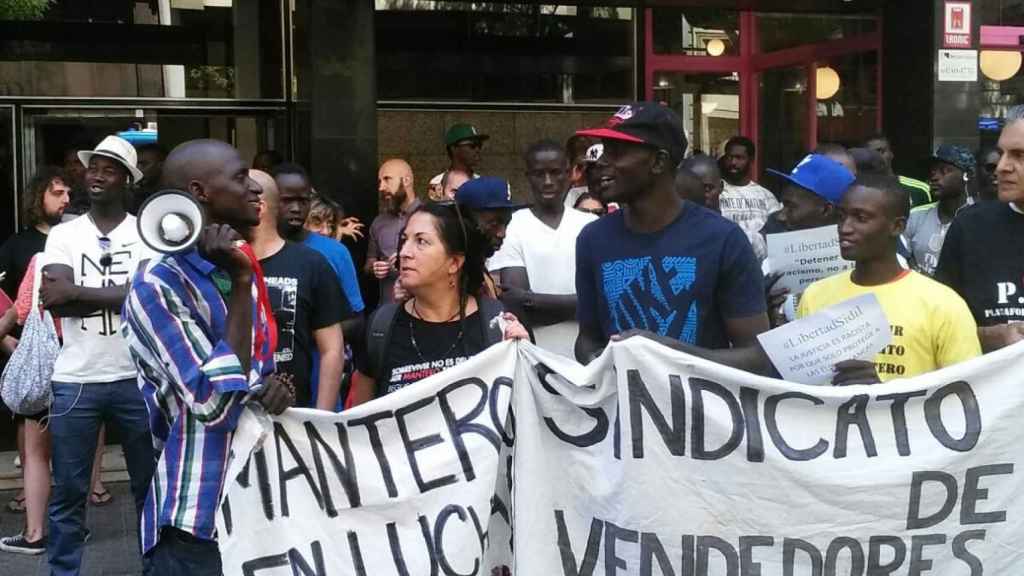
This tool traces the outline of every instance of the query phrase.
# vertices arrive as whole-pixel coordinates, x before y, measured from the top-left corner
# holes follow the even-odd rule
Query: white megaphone
[[[189,250],[196,244],[203,229],[203,211],[198,202],[188,193],[178,190],[169,189],[158,192],[144,202],[137,215],[137,225],[139,234],[143,242],[154,251],[167,254],[177,253]]]

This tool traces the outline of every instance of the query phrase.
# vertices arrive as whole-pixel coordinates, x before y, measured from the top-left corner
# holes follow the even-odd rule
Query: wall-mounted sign
[[[946,48],[968,48],[972,47],[971,22],[971,2],[955,2],[945,1],[943,45]]]
[[[974,50],[938,50],[937,67],[938,81],[977,82],[978,78],[978,52]]]

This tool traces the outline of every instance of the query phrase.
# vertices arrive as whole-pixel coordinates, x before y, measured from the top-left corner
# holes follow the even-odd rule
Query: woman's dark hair
[[[57,179],[65,180],[63,170],[54,166],[42,166],[36,173],[22,192],[22,203],[24,207],[27,226],[34,226],[46,220],[46,216],[43,204],[43,199],[47,190],[52,182]]]
[[[447,202],[443,203],[427,202],[419,206],[413,213],[427,213],[434,217],[438,234],[449,254],[464,254],[464,263],[461,269],[458,285],[463,302],[470,294],[477,294],[483,285],[486,251],[489,244],[484,234],[471,216],[463,212],[453,203]]]
[[[581,204],[586,200],[594,200],[600,203],[603,207],[607,208],[606,203],[597,196],[589,192],[584,192],[577,198],[572,208],[578,209]]]

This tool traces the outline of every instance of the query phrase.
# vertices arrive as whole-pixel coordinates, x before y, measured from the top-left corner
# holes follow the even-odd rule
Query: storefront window
[[[722,147],[729,138],[739,133],[739,79],[737,74],[700,74],[668,73],[657,71],[655,75],[655,99],[673,109],[682,119],[690,150],[694,153],[701,152],[717,156],[723,153]]]
[[[762,168],[774,168],[786,171],[808,152],[810,147],[806,140],[808,99],[806,93],[808,87],[807,66],[793,67],[768,70],[761,73],[760,100],[760,132],[758,153]]]
[[[706,56],[739,55],[739,11],[713,8],[654,8],[652,12],[653,38],[653,51],[658,54],[675,54],[697,56]]]
[[[281,0],[215,0],[105,1],[57,0],[41,19],[30,21],[0,21],[0,96],[146,97],[256,99],[283,98]]]
[[[874,16],[857,15],[776,14],[767,13],[757,15],[757,26],[761,52],[769,52],[802,45],[854,37],[877,31],[879,23]]]
[[[878,81],[877,52],[868,52],[829,60],[818,64],[819,69],[827,67],[835,71],[838,78],[838,90],[830,97],[817,99],[817,138],[819,143],[825,142],[838,143],[850,147],[859,145],[876,131],[878,94],[877,85]]]
[[[451,101],[553,103],[615,103],[632,98],[634,82],[634,9],[605,6],[581,6],[401,0],[377,0],[375,22],[378,100],[389,101]]]

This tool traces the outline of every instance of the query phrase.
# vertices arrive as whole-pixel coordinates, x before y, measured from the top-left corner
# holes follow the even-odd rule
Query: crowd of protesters
[[[640,336],[730,366],[766,375],[777,375],[756,337],[765,331],[861,294],[875,294],[891,325],[892,342],[871,361],[845,360],[836,364],[833,384],[869,384],[926,373],[1024,340],[1024,107],[1011,109],[997,147],[973,152],[945,143],[930,157],[927,183],[894,173],[892,145],[880,134],[855,148],[823,143],[793,167],[773,167],[780,187],[772,191],[753,179],[757,151],[752,140],[736,135],[713,155],[691,153],[678,115],[658,103],[640,102],[622,107],[603,127],[580,130],[565,142],[543,139],[527,147],[521,164],[530,190],[514,197],[507,179],[486,173],[486,133],[467,123],[454,124],[442,140],[450,162],[420,190],[409,161],[392,157],[378,167],[379,214],[368,226],[347,214],[337,200],[313,190],[307,171],[273,151],[260,152],[249,166],[232,146],[215,140],[191,140],[168,151],[156,145],[137,148],[116,136],[65,156],[64,167],[43,167],[24,190],[29,225],[0,246],[0,344],[5,355],[15,350],[34,297],[56,318],[61,344],[52,379],[53,400],[48,410],[18,417],[18,444],[25,488],[8,507],[26,514],[23,532],[0,539],[0,551],[48,555],[52,574],[78,574],[89,535],[84,522],[87,504],[102,505],[111,499],[99,479],[105,424],[117,428],[139,517],[143,564],[148,574],[220,574],[214,517],[223,490],[231,435],[246,402],[260,403],[273,414],[292,406],[338,411],[393,392],[462,362],[502,339],[529,339],[549,351],[589,363],[612,341]],[[841,254],[853,269],[815,282],[800,295],[773,288],[778,276],[767,253],[769,235],[835,226]],[[153,252],[141,236],[134,214],[164,188],[188,193],[203,207],[205,226],[195,247],[171,255]],[[348,247],[365,236],[369,246],[364,262],[354,262]],[[360,292],[360,273],[376,288]]]

